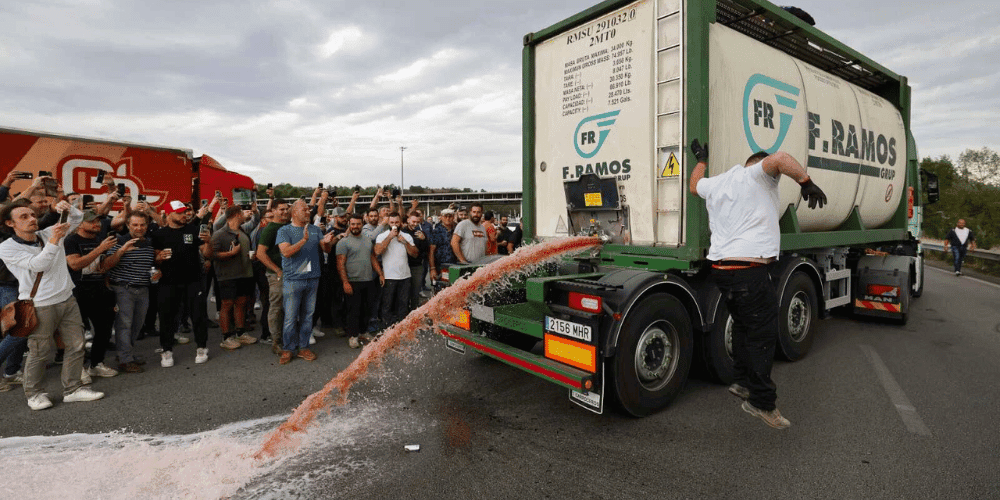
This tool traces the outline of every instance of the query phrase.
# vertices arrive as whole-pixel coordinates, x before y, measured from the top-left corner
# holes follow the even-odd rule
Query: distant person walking
[[[951,229],[947,235],[944,244],[944,249],[947,253],[950,247],[954,260],[954,272],[956,276],[962,276],[961,270],[962,264],[968,250],[976,250],[974,233],[967,227],[965,219],[959,219],[955,228]]]

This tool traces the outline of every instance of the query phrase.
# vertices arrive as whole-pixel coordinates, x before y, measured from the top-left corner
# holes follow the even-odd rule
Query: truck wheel
[[[610,364],[610,391],[624,411],[636,417],[646,416],[666,406],[677,396],[684,386],[691,366],[692,350],[692,328],[690,318],[684,305],[675,297],[662,293],[649,296],[634,307],[633,312],[624,320],[615,355]]]
[[[922,294],[924,286],[924,259],[921,255],[916,258],[916,263],[911,271],[911,281],[914,282],[911,287],[911,297],[916,298],[920,297]]]
[[[723,384],[731,384],[734,379],[734,359],[732,353],[732,332],[733,324],[732,317],[724,300],[720,300],[715,316],[712,329],[702,343],[702,353],[704,364],[711,378]]]
[[[784,358],[790,361],[795,361],[805,356],[809,350],[813,341],[812,327],[817,318],[818,310],[818,302],[815,288],[812,281],[804,273],[796,272],[790,278],[783,293],[779,315],[779,341],[780,351]]]

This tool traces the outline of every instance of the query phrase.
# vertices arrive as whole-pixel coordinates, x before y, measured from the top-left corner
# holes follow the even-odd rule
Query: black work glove
[[[709,154],[708,151],[708,146],[706,143],[703,147],[697,139],[694,139],[691,145],[692,152],[698,161],[707,163]]]
[[[827,204],[827,198],[824,192],[812,182],[811,178],[807,178],[807,180],[800,183],[801,189],[801,197],[806,200],[810,209],[814,209],[818,206],[821,209],[826,202]]]

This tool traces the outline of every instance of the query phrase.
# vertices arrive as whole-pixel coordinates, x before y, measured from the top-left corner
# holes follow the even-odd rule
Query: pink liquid
[[[396,348],[402,343],[413,341],[420,330],[429,327],[428,320],[434,323],[444,322],[451,312],[464,308],[470,293],[481,291],[492,284],[501,282],[531,266],[565,253],[583,250],[601,244],[597,238],[569,237],[519,248],[513,255],[496,261],[477,270],[472,275],[453,284],[384,332],[376,342],[366,345],[357,358],[320,390],[306,398],[287,420],[271,433],[253,457],[259,460],[271,458],[294,450],[301,443],[301,436],[315,420],[319,412],[329,407],[331,403],[342,404],[346,401],[351,386],[372,368],[379,365],[387,353]]]

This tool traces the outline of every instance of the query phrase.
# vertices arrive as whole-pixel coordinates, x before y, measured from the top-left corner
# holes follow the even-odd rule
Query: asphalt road
[[[349,403],[322,417],[298,454],[251,480],[235,497],[251,498],[988,498],[1000,489],[1000,436],[995,427],[1000,409],[1000,312],[1000,286],[928,267],[925,296],[915,301],[906,327],[839,316],[820,321],[811,354],[797,363],[777,363],[773,374],[779,389],[779,408],[794,426],[780,432],[745,414],[724,387],[693,378],[679,399],[664,411],[643,419],[593,414],[569,403],[566,391],[483,356],[445,351],[441,338],[427,336],[354,387]],[[209,363],[193,365],[193,344],[176,350],[177,367],[161,369],[154,358],[155,339],[140,342],[152,364],[145,373],[97,380],[94,387],[109,394],[99,402],[63,404],[42,412],[30,412],[20,391],[1,394],[0,436],[106,432],[123,428],[148,434],[184,434],[213,429],[227,423],[286,414],[358,355],[342,338],[326,336],[315,347],[319,360],[279,366],[268,348],[252,345],[235,352],[220,352],[217,331],[213,331]],[[55,369],[50,372],[50,389],[57,387]],[[421,445],[418,453],[403,450],[411,444]]]

